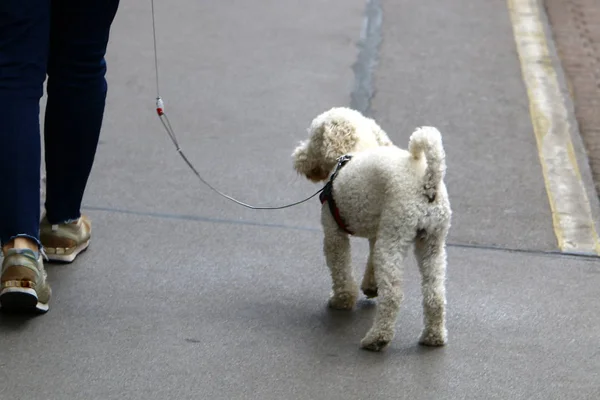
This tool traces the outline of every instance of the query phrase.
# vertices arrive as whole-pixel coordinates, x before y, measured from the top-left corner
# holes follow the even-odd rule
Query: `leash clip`
[[[336,168],[334,174],[338,174],[337,173],[347,162],[351,160],[352,156],[348,154],[344,155],[343,155],[337,158],[337,161],[338,163]]]
[[[341,156],[337,158],[337,165],[334,171],[330,177],[330,178],[329,182],[332,183],[335,178],[339,172],[339,171],[347,162],[351,160],[352,156],[352,155],[347,154]]]
[[[351,155],[347,154],[341,156],[336,160],[339,162],[337,163],[342,165],[349,161],[352,157]]]

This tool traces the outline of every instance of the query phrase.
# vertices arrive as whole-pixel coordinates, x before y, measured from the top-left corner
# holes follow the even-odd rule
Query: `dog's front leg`
[[[375,278],[373,260],[373,254],[375,242],[376,238],[370,238],[369,241],[369,254],[367,263],[361,286],[361,289],[367,298],[372,298],[377,297],[378,292]]]
[[[379,236],[373,250],[373,264],[378,291],[379,301],[373,325],[361,342],[361,348],[373,351],[379,351],[385,348],[393,338],[395,334],[395,325],[403,297],[402,285],[402,264],[411,241],[401,238],[385,237]]]
[[[358,296],[359,289],[354,277],[351,262],[350,240],[347,234],[343,232],[336,226],[332,226],[326,223],[324,225],[324,252],[328,268],[329,268],[332,280],[332,293],[329,302],[330,307],[336,309],[352,309],[356,303]]]

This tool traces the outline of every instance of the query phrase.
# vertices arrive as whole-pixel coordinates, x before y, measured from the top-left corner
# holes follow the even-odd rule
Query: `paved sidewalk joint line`
[[[313,227],[279,224],[257,222],[231,219],[222,219],[196,215],[190,215],[170,213],[150,212],[94,206],[84,206],[83,210],[120,214],[131,215],[162,219],[178,220],[233,225],[252,226],[262,228],[270,228],[317,233],[321,236],[322,230],[320,227]],[[575,257],[594,260],[600,259],[600,255],[591,254],[550,251],[527,249],[512,248],[490,245],[471,243],[450,242],[446,245],[450,247],[492,251],[497,251],[538,255]]]
[[[554,229],[559,249],[564,252],[600,255],[600,245],[594,223],[590,205],[579,169],[570,134],[570,127],[567,110],[550,54],[543,24],[540,15],[541,11],[537,0],[508,0],[514,35],[520,60],[522,73],[529,99],[531,117],[547,193],[552,213]]]

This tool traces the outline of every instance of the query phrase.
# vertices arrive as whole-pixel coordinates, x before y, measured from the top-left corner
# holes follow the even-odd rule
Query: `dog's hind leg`
[[[327,265],[329,268],[332,280],[332,294],[329,301],[329,307],[336,309],[352,309],[356,303],[358,297],[359,289],[354,277],[351,261],[351,255],[350,240],[347,234],[339,229],[330,215],[324,218],[324,252]],[[329,214],[329,209],[324,211]]]
[[[372,298],[377,297],[378,294],[376,281],[375,279],[373,261],[373,252],[376,238],[370,238],[369,241],[369,254],[366,267],[361,286],[361,289],[367,298]]]
[[[373,251],[373,263],[378,292],[379,301],[373,325],[361,342],[361,347],[368,350],[379,351],[385,348],[393,338],[395,334],[395,326],[403,296],[402,287],[402,269],[404,259],[412,240],[411,234],[402,235],[399,229],[391,229],[378,235]]]
[[[446,272],[446,258],[445,241],[447,233],[447,229],[443,229],[427,235],[416,240],[415,247],[415,254],[422,277],[422,286],[424,321],[424,328],[419,343],[423,345],[432,346],[441,346],[447,343],[447,332],[445,324],[446,312],[445,274]]]

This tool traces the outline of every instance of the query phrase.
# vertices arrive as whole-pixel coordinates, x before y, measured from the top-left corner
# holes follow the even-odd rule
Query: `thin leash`
[[[155,16],[154,0],[151,0],[152,18],[154,49],[154,56],[156,83],[156,111],[162,124],[174,145],[178,153],[188,166],[198,178],[203,183],[216,193],[225,198],[246,208],[258,210],[275,210],[287,208],[295,206],[305,202],[311,199],[320,193],[326,188],[322,188],[310,196],[302,200],[292,203],[280,206],[254,206],[240,201],[220,191],[207,182],[197,170],[184,153],[180,146],[174,131],[165,110],[165,106],[160,94],[158,59]]]

